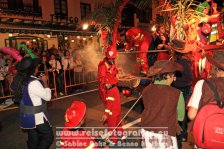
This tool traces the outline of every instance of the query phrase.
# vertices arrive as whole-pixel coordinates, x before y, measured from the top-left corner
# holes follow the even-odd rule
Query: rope
[[[142,97],[142,95],[139,96],[139,97],[132,106],[123,117],[118,124],[113,130],[111,133],[111,135],[112,135],[114,131],[118,128],[121,123],[126,117],[135,106]]]
[[[166,52],[169,50],[151,50],[149,51],[134,51],[120,52],[117,53],[121,54],[131,54],[134,53],[132,54],[139,53],[153,53],[162,52]]]

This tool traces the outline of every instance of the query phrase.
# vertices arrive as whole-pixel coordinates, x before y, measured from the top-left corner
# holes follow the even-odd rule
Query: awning
[[[64,35],[81,36],[87,36],[96,35],[96,32],[86,31],[76,31],[74,25],[73,27],[57,25],[47,24],[43,25],[35,24],[31,24],[27,25],[27,24],[22,25],[16,24],[10,24],[0,23],[0,33],[16,33],[33,34],[43,34],[60,35]]]

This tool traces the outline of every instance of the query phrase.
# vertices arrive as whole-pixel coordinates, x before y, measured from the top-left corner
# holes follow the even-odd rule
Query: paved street
[[[86,102],[87,108],[86,120],[85,127],[103,127],[102,122],[100,121],[103,114],[104,107],[96,90],[88,89],[92,91],[86,93],[82,93],[74,95],[69,95],[69,97],[57,99],[50,102],[48,106],[51,122],[53,126],[53,130],[56,134],[56,127],[64,127],[64,114],[66,109],[74,100],[78,100]],[[19,114],[18,108],[14,108],[0,112],[0,144],[1,148],[6,149],[25,149],[26,147],[27,134],[23,132],[20,128],[18,124],[19,122],[19,118],[18,114]],[[125,97],[121,94],[122,108],[122,115],[124,115],[132,105],[136,99],[137,95],[134,97]],[[139,118],[142,107],[139,103],[131,112],[127,117],[124,125],[133,121]],[[56,142],[54,142],[51,148],[54,149],[56,148]],[[132,142],[132,139],[128,138],[127,142]],[[137,148],[140,144],[138,143],[134,148]],[[134,126],[139,126],[139,124],[135,124]],[[55,141],[58,136],[55,135]],[[140,141],[139,139],[138,137],[138,141]],[[134,130],[133,128],[130,129]],[[122,144],[119,145],[122,146]]]

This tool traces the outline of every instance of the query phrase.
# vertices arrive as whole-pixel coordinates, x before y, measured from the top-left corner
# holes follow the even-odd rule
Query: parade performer
[[[105,55],[106,57],[99,63],[98,68],[98,88],[99,94],[105,106],[106,100],[106,89],[105,76],[107,76],[109,74],[114,76],[115,78],[118,72],[117,68],[115,64],[115,59],[117,56],[117,52],[115,48],[116,47],[111,46],[109,47],[108,47],[105,53]]]
[[[121,140],[123,140],[127,137],[123,136],[123,131],[122,126],[123,125],[119,124],[121,120],[120,115],[121,117],[121,109],[120,96],[119,91],[116,85],[118,81],[118,79],[111,74],[107,74],[105,77],[106,89],[106,96],[105,111],[103,116],[102,119],[103,123],[108,125],[109,129],[108,137],[110,138],[110,143],[113,145],[117,143],[118,141],[117,136],[121,136]],[[118,126],[118,128],[115,127]]]
[[[150,149],[166,148],[173,149],[178,149],[177,144],[176,135],[178,126],[177,121],[182,121],[184,118],[184,114],[185,108],[184,99],[183,95],[180,90],[177,89],[170,86],[175,80],[175,73],[178,71],[183,72],[183,67],[179,64],[175,62],[171,61],[163,60],[159,60],[161,61],[156,61],[154,65],[150,68],[148,76],[152,77],[154,82],[150,84],[144,89],[142,93],[144,108],[144,110],[141,116],[141,127],[142,127],[141,131],[143,142],[143,148]]]
[[[97,144],[90,135],[87,131],[83,130],[81,127],[84,123],[85,119],[86,109],[86,105],[84,102],[78,101],[74,101],[70,107],[68,108],[67,109],[65,115],[65,128],[62,130],[60,138],[61,138],[60,143],[61,144],[60,148],[84,148],[89,149],[96,148],[97,146]]]
[[[29,149],[49,149],[53,141],[53,133],[52,128],[49,121],[47,107],[47,101],[51,101],[51,90],[47,84],[47,76],[42,74],[40,78],[35,77],[38,72],[38,66],[42,60],[38,58],[33,59],[30,57],[25,57],[16,65],[17,73],[12,82],[11,87],[16,100],[20,102],[20,128],[28,130],[28,138],[27,145]]]
[[[146,75],[149,69],[147,56],[147,52],[148,52],[151,41],[151,36],[148,32],[138,28],[132,27],[134,28],[130,28],[126,33],[126,37],[127,41],[125,48],[125,51],[129,51],[134,45],[136,47],[138,52],[142,52],[141,53],[137,53],[137,58],[138,66],[142,74]]]

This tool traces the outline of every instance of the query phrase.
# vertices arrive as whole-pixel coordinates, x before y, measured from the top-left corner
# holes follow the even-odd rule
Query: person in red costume
[[[147,71],[148,73],[149,68],[147,56],[147,52],[148,52],[151,41],[152,41],[150,33],[141,29],[133,27],[128,30],[127,29],[126,36],[127,42],[125,47],[125,51],[129,51],[134,45],[136,47],[138,52],[136,56],[137,56],[137,59],[139,70],[142,72],[140,73],[146,75]]]
[[[107,88],[111,87],[109,85],[105,83],[105,77],[109,74],[115,77],[117,76],[118,70],[115,63],[115,60],[117,56],[117,52],[115,47],[111,46],[109,47],[108,47],[105,53],[105,57],[106,56],[102,61],[101,60],[98,66],[98,91],[101,98],[105,106],[106,102],[106,94]]]
[[[81,127],[84,123],[85,119],[86,107],[85,103],[80,101],[74,101],[70,107],[66,110],[65,117],[65,127],[60,134],[60,148],[89,148],[87,149],[97,148],[98,145],[97,144],[89,134],[88,132],[82,129],[81,128]]]
[[[108,125],[109,129],[109,133],[105,135],[105,138],[109,139],[110,145],[113,145],[117,143],[118,141],[118,136],[122,138],[120,139],[123,140],[127,137],[123,135],[123,131],[121,123],[120,124],[121,118],[121,109],[120,96],[119,91],[116,85],[118,81],[118,79],[111,74],[109,74],[105,76],[105,82],[107,86],[106,89],[106,96],[105,111],[103,116],[102,119],[103,123]],[[118,127],[118,128],[115,127],[119,126]]]

